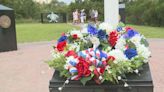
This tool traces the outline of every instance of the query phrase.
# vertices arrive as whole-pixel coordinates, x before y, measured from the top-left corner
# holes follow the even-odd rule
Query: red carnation
[[[76,34],[74,34],[72,35],[73,39],[77,39],[78,37],[78,35]]]
[[[118,33],[115,31],[111,31],[113,32],[110,32],[109,36],[108,41],[113,48],[115,46],[118,39]]]
[[[66,57],[73,56],[74,56],[74,58],[78,57],[78,56],[75,51],[71,50],[69,51],[65,54]]]
[[[89,63],[85,61],[82,57],[79,57],[79,62],[76,66],[76,67],[78,71],[78,78],[81,78],[83,76],[87,77],[88,76],[92,73],[91,72],[89,69]]]
[[[100,69],[100,73],[103,74],[105,70],[105,67],[101,67]]]
[[[57,48],[58,51],[63,51],[66,46],[66,41],[63,41],[58,43],[56,48]]]

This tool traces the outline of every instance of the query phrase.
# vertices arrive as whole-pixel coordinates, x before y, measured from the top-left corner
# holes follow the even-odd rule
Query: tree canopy
[[[63,2],[59,2],[58,0],[52,0],[52,2],[48,4],[45,3],[41,4],[38,3],[33,1],[34,0],[0,0],[0,3],[9,7],[13,8],[15,11],[16,19],[24,18],[25,19],[40,19],[40,14],[43,13],[52,12],[65,13],[69,16],[68,17],[70,21],[72,18],[72,12],[76,9],[80,10],[84,8],[87,15],[88,16],[89,16],[89,12],[91,9],[95,9],[98,10],[99,14],[99,20],[103,21],[104,17],[104,0],[75,0],[75,2],[68,5]],[[160,26],[164,26],[164,0],[119,0],[127,4],[126,5],[126,23],[137,24],[141,25]]]

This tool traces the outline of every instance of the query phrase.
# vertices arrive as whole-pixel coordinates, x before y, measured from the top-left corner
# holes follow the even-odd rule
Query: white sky
[[[70,2],[75,0],[73,0],[59,0],[57,1],[62,1],[68,4],[72,3]]]

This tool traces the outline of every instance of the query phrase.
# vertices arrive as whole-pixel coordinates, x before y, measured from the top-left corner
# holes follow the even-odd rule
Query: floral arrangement
[[[126,79],[126,74],[135,72],[133,73],[139,74],[139,68],[141,68],[143,64],[147,63],[151,53],[150,52],[148,47],[148,43],[143,35],[142,35],[132,28],[126,26],[122,23],[119,24],[115,30],[110,24],[106,23],[102,23],[99,25],[93,25],[89,24],[85,27],[80,30],[73,30],[66,33],[63,33],[55,45],[52,53],[54,58],[53,59],[53,60],[48,62],[49,66],[54,68],[59,71],[61,76],[63,76],[68,79],[66,80],[64,85],[68,83],[70,79],[71,80],[80,80],[84,86],[86,82],[92,79],[98,84],[100,84],[104,82],[105,81],[109,81],[113,83],[119,83],[119,81],[123,81],[125,83],[124,86],[126,87],[129,85],[123,80]],[[58,89],[60,90],[63,88],[61,87]]]

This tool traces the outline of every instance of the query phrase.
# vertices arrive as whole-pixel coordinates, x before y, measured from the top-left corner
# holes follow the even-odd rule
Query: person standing
[[[75,11],[72,12],[73,20],[73,24],[75,24]]]
[[[89,16],[90,14],[90,21],[94,22],[92,21],[94,21],[94,17],[95,13],[93,8],[92,10],[90,10],[89,14],[90,12]]]
[[[76,24],[78,23],[79,19],[79,14],[77,8],[73,13],[73,23]]]
[[[96,24],[98,21],[98,11],[96,9],[94,12],[94,20]]]
[[[84,9],[82,9],[80,15],[80,19],[81,23],[84,23],[85,18],[85,14]]]

